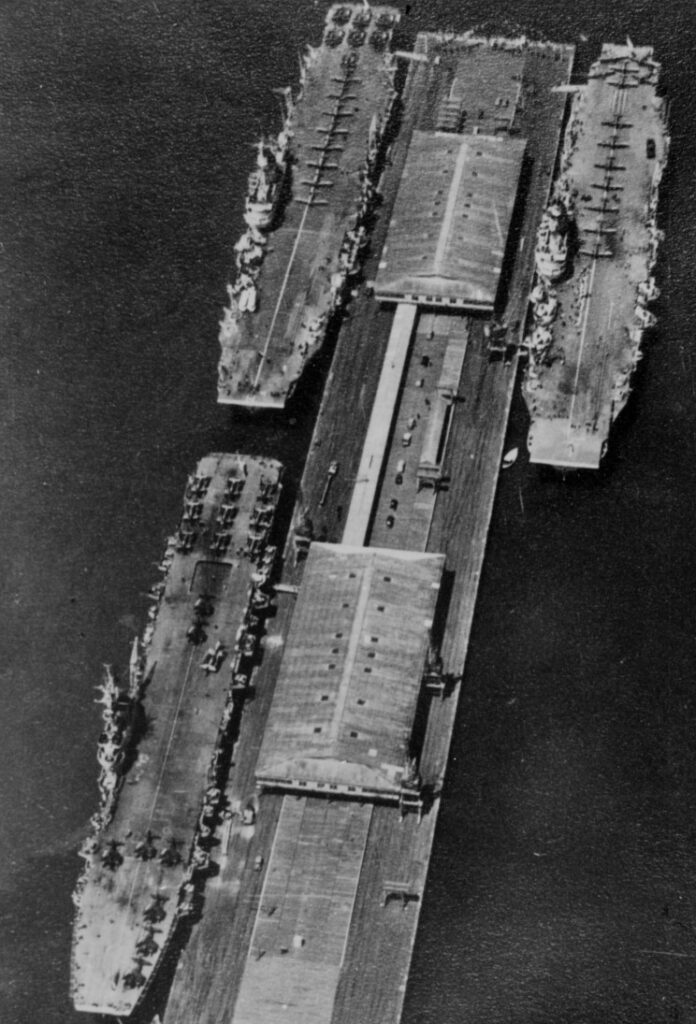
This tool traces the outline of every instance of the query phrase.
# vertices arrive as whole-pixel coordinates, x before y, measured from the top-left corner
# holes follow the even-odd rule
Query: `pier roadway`
[[[409,353],[414,325],[417,317],[416,305],[402,303],[397,308],[394,317],[361,459],[354,487],[343,537],[343,544],[360,546],[365,544],[381,473],[384,455],[392,428],[394,414]]]
[[[468,316],[422,312],[414,336],[411,356],[394,419],[393,442],[385,450],[383,482],[376,501],[369,536],[371,546],[397,547],[412,550],[425,550],[437,496],[434,487],[419,487],[418,469],[428,422],[436,403],[444,401],[435,392],[441,373],[449,340],[459,338],[466,344],[470,333]],[[443,444],[451,427],[445,422]],[[477,333],[477,343],[481,343],[481,329]],[[450,413],[459,399],[455,396]]]

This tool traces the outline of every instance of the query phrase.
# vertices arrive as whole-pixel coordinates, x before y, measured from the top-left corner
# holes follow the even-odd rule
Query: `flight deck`
[[[187,915],[196,874],[206,863],[200,840],[217,799],[217,768],[231,711],[234,680],[229,671],[239,660],[235,651],[249,615],[258,558],[263,556],[280,492],[280,465],[276,461],[231,455],[213,455],[202,459],[187,483],[183,513],[177,533],[170,538],[162,566],[163,578],[151,588],[149,621],[141,640],[134,640],[128,691],[119,687],[110,671],[99,691],[105,727],[98,748],[101,808],[92,820],[92,831],[80,851],[86,864],[75,895],[76,910],[72,957],[72,997],[78,1010],[127,1016],[143,996],[179,920]]]
[[[657,226],[658,193],[669,149],[665,102],[657,93],[659,67],[649,47],[604,45],[599,60],[592,64],[587,85],[576,88],[550,211],[555,219],[550,230],[540,229],[537,283],[532,294],[532,322],[527,344],[530,359],[523,388],[532,419],[528,439],[531,461],[570,469],[597,469],[607,447],[611,425],[627,402],[645,334],[657,321],[648,306],[659,294],[654,275],[661,233]],[[554,246],[560,251],[556,264],[547,257]]]
[[[230,301],[220,331],[221,356],[218,368],[218,402],[251,407],[283,407],[308,363],[319,353],[330,325],[347,300],[366,240],[365,227],[371,216],[383,137],[392,112],[395,67],[389,45],[399,13],[394,7],[347,4],[330,7],[321,46],[309,49],[302,61],[300,94],[285,91],[287,110],[281,134],[283,178],[276,186],[278,194],[268,223],[261,231],[247,214],[247,231],[236,245],[237,278],[228,288]]]

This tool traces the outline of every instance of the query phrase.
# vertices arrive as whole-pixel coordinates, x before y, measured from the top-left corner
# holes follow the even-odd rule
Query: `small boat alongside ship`
[[[502,469],[505,470],[511,468],[517,460],[519,453],[518,447],[513,447],[506,452],[502,461]]]

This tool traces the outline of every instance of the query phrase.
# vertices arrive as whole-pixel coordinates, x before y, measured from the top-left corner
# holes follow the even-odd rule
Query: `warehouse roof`
[[[452,308],[493,309],[525,150],[526,141],[509,137],[415,131],[411,141],[375,283],[377,298],[390,301],[412,301],[427,305],[442,304]]]
[[[316,543],[311,546],[286,645],[256,773],[261,783],[302,788],[331,788],[364,793],[398,795],[407,757],[444,562],[442,555]]]

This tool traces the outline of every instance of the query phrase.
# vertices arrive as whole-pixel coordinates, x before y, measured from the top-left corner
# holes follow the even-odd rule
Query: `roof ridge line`
[[[370,597],[372,578],[374,571],[374,559],[371,559],[365,568],[361,582],[360,589],[344,664],[336,702],[330,728],[331,743],[336,743],[338,736],[338,732],[347,700],[355,658],[360,642],[360,636],[363,629],[367,605]]]

